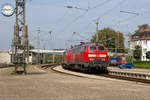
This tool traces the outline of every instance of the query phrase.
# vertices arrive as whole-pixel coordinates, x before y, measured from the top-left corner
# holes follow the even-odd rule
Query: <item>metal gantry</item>
[[[15,13],[16,17],[16,21],[14,27],[14,37],[12,43],[12,63],[15,64],[15,72],[17,72],[17,70],[18,66],[22,66],[23,64],[24,68],[24,73],[26,73],[26,64],[28,60],[29,56],[28,43],[28,39],[27,26],[25,22],[26,22],[25,19],[25,0],[16,0],[16,11]]]

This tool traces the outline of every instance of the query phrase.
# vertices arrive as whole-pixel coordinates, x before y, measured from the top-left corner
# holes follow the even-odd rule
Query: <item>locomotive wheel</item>
[[[88,73],[92,73],[93,71],[93,70],[90,66],[88,69]]]
[[[65,64],[62,64],[62,66],[65,70],[66,68]]]
[[[84,67],[81,63],[80,67],[80,71],[83,72],[84,71]]]
[[[103,67],[102,73],[103,72],[105,74],[109,73],[108,72],[108,71],[107,67]]]
[[[104,73],[107,74],[108,74],[108,70],[109,69],[105,68]]]
[[[83,72],[88,73],[88,68],[84,67],[82,70]]]

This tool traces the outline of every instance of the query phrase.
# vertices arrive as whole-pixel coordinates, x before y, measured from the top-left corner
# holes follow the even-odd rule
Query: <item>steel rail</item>
[[[109,71],[109,73],[107,74],[92,74],[90,75],[100,76],[113,79],[117,79],[121,80],[132,81],[138,83],[138,82],[141,83],[150,84],[150,80],[146,78],[141,78],[133,77],[125,76],[130,73],[123,72],[125,73],[123,74],[125,75],[121,74],[119,73],[121,72],[116,72],[115,75],[113,71]],[[91,79],[100,80],[96,78],[90,78],[85,76],[77,75],[71,73],[67,73],[65,72],[59,71],[53,68],[57,67],[57,65],[51,65],[53,64],[49,65],[46,65],[46,67],[41,67],[47,69],[49,66],[50,68],[50,70],[55,71],[55,72],[63,74],[68,75],[79,77]],[[147,77],[145,76],[141,74],[141,77]],[[135,76],[134,74],[133,76]],[[118,73],[120,74],[117,74]],[[140,74],[139,75],[140,77]]]

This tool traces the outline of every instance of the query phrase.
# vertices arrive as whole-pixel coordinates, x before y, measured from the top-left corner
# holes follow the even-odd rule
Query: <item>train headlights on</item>
[[[100,54],[99,57],[107,57],[106,54]]]
[[[96,54],[88,54],[88,57],[96,57]]]

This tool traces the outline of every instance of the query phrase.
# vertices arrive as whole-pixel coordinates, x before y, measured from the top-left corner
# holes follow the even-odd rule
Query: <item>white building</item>
[[[10,62],[10,58],[9,51],[7,50],[0,50],[0,63],[10,64],[11,60]]]
[[[143,61],[149,61],[149,59],[146,59],[146,52],[149,51],[150,51],[150,26],[146,25],[141,25],[143,26],[139,26],[139,30],[134,34],[133,33],[132,37],[129,47],[132,52],[134,50],[136,45],[139,45],[140,46],[142,50],[142,54],[141,59]]]
[[[44,59],[45,55],[51,54],[55,56],[55,54],[60,55],[62,55],[65,50],[61,49],[47,50],[35,49],[33,49],[29,51],[29,62],[26,57],[26,60],[28,63],[37,64],[39,63],[39,60],[40,58]],[[23,53],[23,50],[21,50],[17,53]],[[12,53],[11,49],[9,52],[10,55],[13,54]],[[9,57],[6,59],[11,59],[11,56],[10,56]],[[1,54],[0,56],[1,58]],[[43,60],[42,61],[43,63]]]

